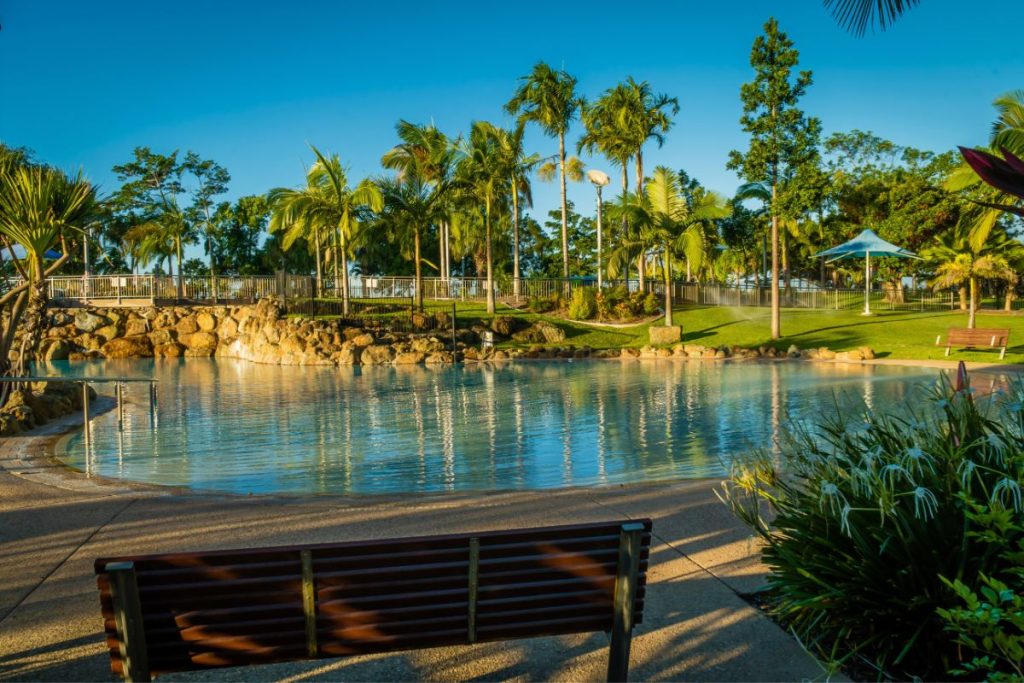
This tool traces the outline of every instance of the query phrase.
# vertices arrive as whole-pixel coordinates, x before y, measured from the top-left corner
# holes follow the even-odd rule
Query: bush
[[[764,450],[736,463],[721,497],[766,543],[762,558],[769,568],[767,603],[771,612],[821,657],[836,664],[870,663],[879,677],[939,679],[993,653],[979,640],[971,641],[973,627],[956,617],[966,595],[983,590],[986,576],[1008,581],[1022,561],[1022,482],[1024,478],[1024,386],[1014,385],[1008,397],[975,401],[969,390],[953,391],[944,379],[926,398],[900,415],[859,414],[839,406],[815,428],[793,425],[780,442],[781,457]],[[762,514],[767,506],[775,516],[770,524]],[[991,663],[996,670],[1008,672],[1007,664]]]
[[[568,318],[575,320],[588,320],[594,316],[597,307],[594,289],[587,287],[583,287],[573,291],[571,300],[568,307]]]
[[[556,294],[553,295],[533,297],[528,300],[527,306],[530,311],[537,313],[545,313],[553,311],[560,307],[560,297]]]
[[[642,305],[643,311],[646,315],[654,315],[660,311],[660,305],[658,297],[652,292],[650,292],[644,297]]]

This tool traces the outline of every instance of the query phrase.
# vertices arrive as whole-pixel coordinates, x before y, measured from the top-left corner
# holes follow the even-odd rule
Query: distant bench
[[[632,626],[642,621],[652,524],[650,520],[602,523],[335,544],[101,558],[94,562],[113,672],[130,681],[149,681],[152,675],[186,670],[334,657],[545,636],[610,631],[609,681],[627,680]]]
[[[948,328],[945,356],[949,357],[951,349],[955,346],[963,348],[977,348],[986,347],[994,349],[1000,349],[1000,359],[1004,359],[1009,337],[1009,329],[981,328],[970,329],[964,328]],[[936,346],[941,344],[941,334],[936,339]]]

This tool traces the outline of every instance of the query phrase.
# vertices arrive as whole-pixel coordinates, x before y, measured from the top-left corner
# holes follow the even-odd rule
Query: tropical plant
[[[22,280],[0,296],[2,327],[0,334],[0,374],[24,374],[25,353],[34,351],[45,330],[47,298],[46,279],[60,268],[69,257],[67,242],[70,235],[81,232],[97,218],[99,210],[95,187],[79,173],[71,176],[53,168],[28,164],[26,159],[9,158],[0,165],[0,239]],[[12,349],[19,326],[24,330],[16,366],[11,365]],[[59,246],[61,254],[49,264],[45,263],[47,252]],[[21,259],[14,252],[14,244],[25,250]],[[7,387],[0,396],[6,401]]]
[[[494,291],[492,217],[495,206],[509,190],[509,173],[505,165],[499,141],[500,136],[499,129],[489,122],[477,121],[472,124],[470,136],[462,144],[462,155],[457,168],[457,184],[462,193],[483,215],[487,289],[487,313],[494,314],[496,309]]]
[[[523,142],[525,127],[524,123],[520,123],[512,130],[497,129],[496,133],[500,156],[500,161],[508,176],[511,197],[512,213],[513,285],[513,295],[518,300],[520,293],[521,270],[520,265],[520,200],[525,201],[527,207],[532,207],[532,191],[529,175],[541,162],[541,157],[537,154],[527,154]]]
[[[176,286],[178,299],[184,299],[183,273],[184,246],[196,241],[196,231],[194,223],[188,214],[180,208],[175,197],[171,195],[149,208],[149,219],[126,232],[123,239],[131,245],[140,262],[144,264],[154,261],[167,260],[169,274],[173,277],[175,272],[171,262],[175,257],[177,261],[177,271]]]
[[[777,340],[781,335],[779,284],[779,213],[776,199],[780,185],[792,177],[800,166],[816,161],[821,124],[817,119],[808,117],[796,106],[812,82],[811,71],[802,71],[794,76],[792,72],[798,66],[799,54],[786,34],[780,31],[777,20],[770,18],[764,27],[765,35],[755,38],[749,62],[755,71],[755,80],[740,87],[744,110],[739,122],[751,137],[747,152],[731,151],[727,167],[741,172],[748,182],[765,182],[772,188],[771,217],[772,280],[771,285],[771,338]]]
[[[437,196],[432,201],[438,224],[439,261],[438,265],[440,277],[445,280],[451,277],[451,252],[452,240],[450,218],[452,210],[450,192],[455,168],[460,153],[458,145],[433,125],[418,125],[402,120],[395,127],[401,142],[382,156],[382,166],[396,170],[398,179],[402,180],[409,175],[417,175],[427,184]]]
[[[423,310],[422,263],[421,245],[424,233],[441,215],[442,208],[440,204],[443,194],[432,191],[431,187],[419,173],[409,173],[392,178],[383,178],[377,181],[384,202],[376,224],[387,232],[391,241],[399,243],[404,253],[414,261],[416,305],[419,310]]]
[[[864,35],[868,28],[877,25],[883,31],[893,23],[908,10],[918,5],[921,0],[824,0],[824,5],[831,13],[834,19],[842,26],[859,37]]]
[[[282,246],[287,251],[300,237],[314,246],[317,266],[316,280],[318,297],[323,294],[321,261],[320,256],[325,235],[333,240],[341,269],[342,309],[345,315],[349,310],[349,281],[348,258],[365,212],[381,210],[383,201],[379,188],[366,178],[353,188],[349,186],[346,172],[337,153],[328,157],[311,145],[317,160],[308,170],[306,188],[274,188],[267,194],[272,210],[269,227],[270,232],[284,231]]]
[[[1024,250],[1024,246],[1001,231],[989,235],[989,239],[980,250],[975,250],[969,231],[963,227],[938,235],[935,245],[923,252],[925,259],[935,266],[935,276],[930,285],[935,289],[944,289],[959,286],[961,294],[961,308],[963,308],[965,292],[969,311],[967,328],[975,329],[979,294],[978,289],[978,279],[996,279],[1005,281],[1010,288],[1018,282],[1018,276],[1007,258]]]
[[[577,79],[563,70],[557,71],[542,61],[536,64],[530,74],[520,78],[521,84],[505,108],[510,114],[517,115],[520,123],[536,123],[546,135],[559,139],[559,149],[557,158],[560,181],[562,220],[562,244],[563,278],[569,278],[568,222],[567,201],[567,161],[565,145],[565,137],[571,123],[577,116],[584,100],[575,93]]]
[[[988,576],[1002,579],[1014,565],[992,547],[995,541],[1013,548],[1024,538],[1020,531],[1002,538],[986,520],[998,518],[1021,521],[1024,472],[1024,386],[1015,383],[1008,395],[977,399],[967,386],[954,390],[945,379],[925,395],[906,402],[906,410],[897,414],[853,407],[845,397],[837,397],[835,408],[813,425],[789,425],[773,453],[768,448],[736,461],[721,495],[734,512],[766,543],[761,556],[769,568],[767,608],[819,656],[837,666],[874,667],[879,678],[924,679],[946,678],[950,670],[980,654],[958,644],[938,610],[960,607],[961,601],[948,583],[957,581],[976,592]]]
[[[218,297],[217,269],[215,261],[217,233],[217,224],[213,218],[219,214],[215,211],[213,197],[227,192],[230,175],[227,170],[212,160],[203,160],[197,153],[189,151],[181,167],[192,174],[196,181],[196,186],[193,191],[193,210],[200,215],[205,237],[205,249],[208,255],[209,274],[212,279],[212,294],[215,302]]]

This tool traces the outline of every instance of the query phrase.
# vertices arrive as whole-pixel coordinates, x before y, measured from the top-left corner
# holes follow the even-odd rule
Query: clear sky
[[[581,93],[592,98],[629,75],[679,99],[682,107],[664,148],[646,151],[647,169],[661,163],[684,170],[729,196],[739,181],[724,166],[729,149],[746,149],[739,123],[739,86],[750,78],[750,45],[769,15],[776,16],[801,53],[801,67],[813,70],[815,81],[803,103],[807,112],[822,119],[826,133],[861,128],[904,144],[935,150],[984,142],[993,116],[992,99],[1011,89],[1024,87],[1024,55],[1015,36],[1024,24],[1024,1],[925,0],[888,31],[858,39],[836,26],[817,0],[640,3],[636,2],[436,2],[228,2],[181,0],[175,2],[6,0],[0,6],[0,141],[34,149],[40,159],[67,168],[81,167],[108,192],[117,186],[110,166],[129,160],[134,146],[146,145],[159,152],[190,149],[227,167],[233,178],[230,197],[263,192],[272,186],[300,184],[311,156],[306,143],[340,154],[355,178],[380,173],[379,156],[395,143],[394,124],[399,118],[436,124],[451,135],[467,129],[474,118],[510,124],[502,109],[520,78],[541,58],[578,76]],[[557,208],[557,184],[535,182],[536,214]],[[594,200],[591,186],[570,186],[570,198],[588,213]],[[558,144],[533,130],[527,140],[534,152],[555,153]],[[613,172],[605,159],[584,159],[590,166]],[[570,137],[573,147],[581,131],[577,123]]]

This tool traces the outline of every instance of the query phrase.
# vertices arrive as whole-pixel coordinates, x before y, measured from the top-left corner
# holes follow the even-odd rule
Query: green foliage
[[[986,554],[995,558],[988,570],[999,575],[980,574],[981,586],[974,589],[959,579],[944,579],[944,583],[955,592],[963,605],[947,609],[941,608],[936,611],[944,621],[946,629],[964,650],[960,665],[948,673],[975,678],[983,676],[989,681],[1024,680],[1024,523],[1012,507],[980,505],[966,500],[967,518],[976,530],[971,532],[972,537],[986,545]]]
[[[538,313],[544,313],[556,310],[561,307],[561,300],[560,296],[556,294],[551,294],[553,295],[532,297],[528,301],[527,307],[531,312]]]
[[[581,287],[574,290],[568,308],[568,318],[575,320],[588,320],[592,318],[597,310],[596,298],[594,289],[589,287]]]
[[[993,552],[992,528],[985,514],[1013,520],[1008,545],[1020,543],[1024,471],[1024,385],[1015,385],[1007,398],[979,400],[969,390],[953,392],[945,380],[923,401],[911,400],[904,415],[879,414],[866,410],[858,416],[838,399],[834,413],[815,426],[791,425],[779,442],[779,454],[764,450],[736,463],[722,495],[735,513],[766,541],[762,557],[771,570],[768,581],[770,610],[820,657],[839,663],[871,663],[884,678],[939,678],[976,654],[962,649],[937,610],[960,606],[950,582],[960,581],[969,591],[982,591],[985,576],[1004,578],[1008,568],[1005,554]]]
[[[652,292],[648,292],[647,295],[643,297],[642,310],[647,315],[652,315],[660,311],[660,306],[658,297]]]

